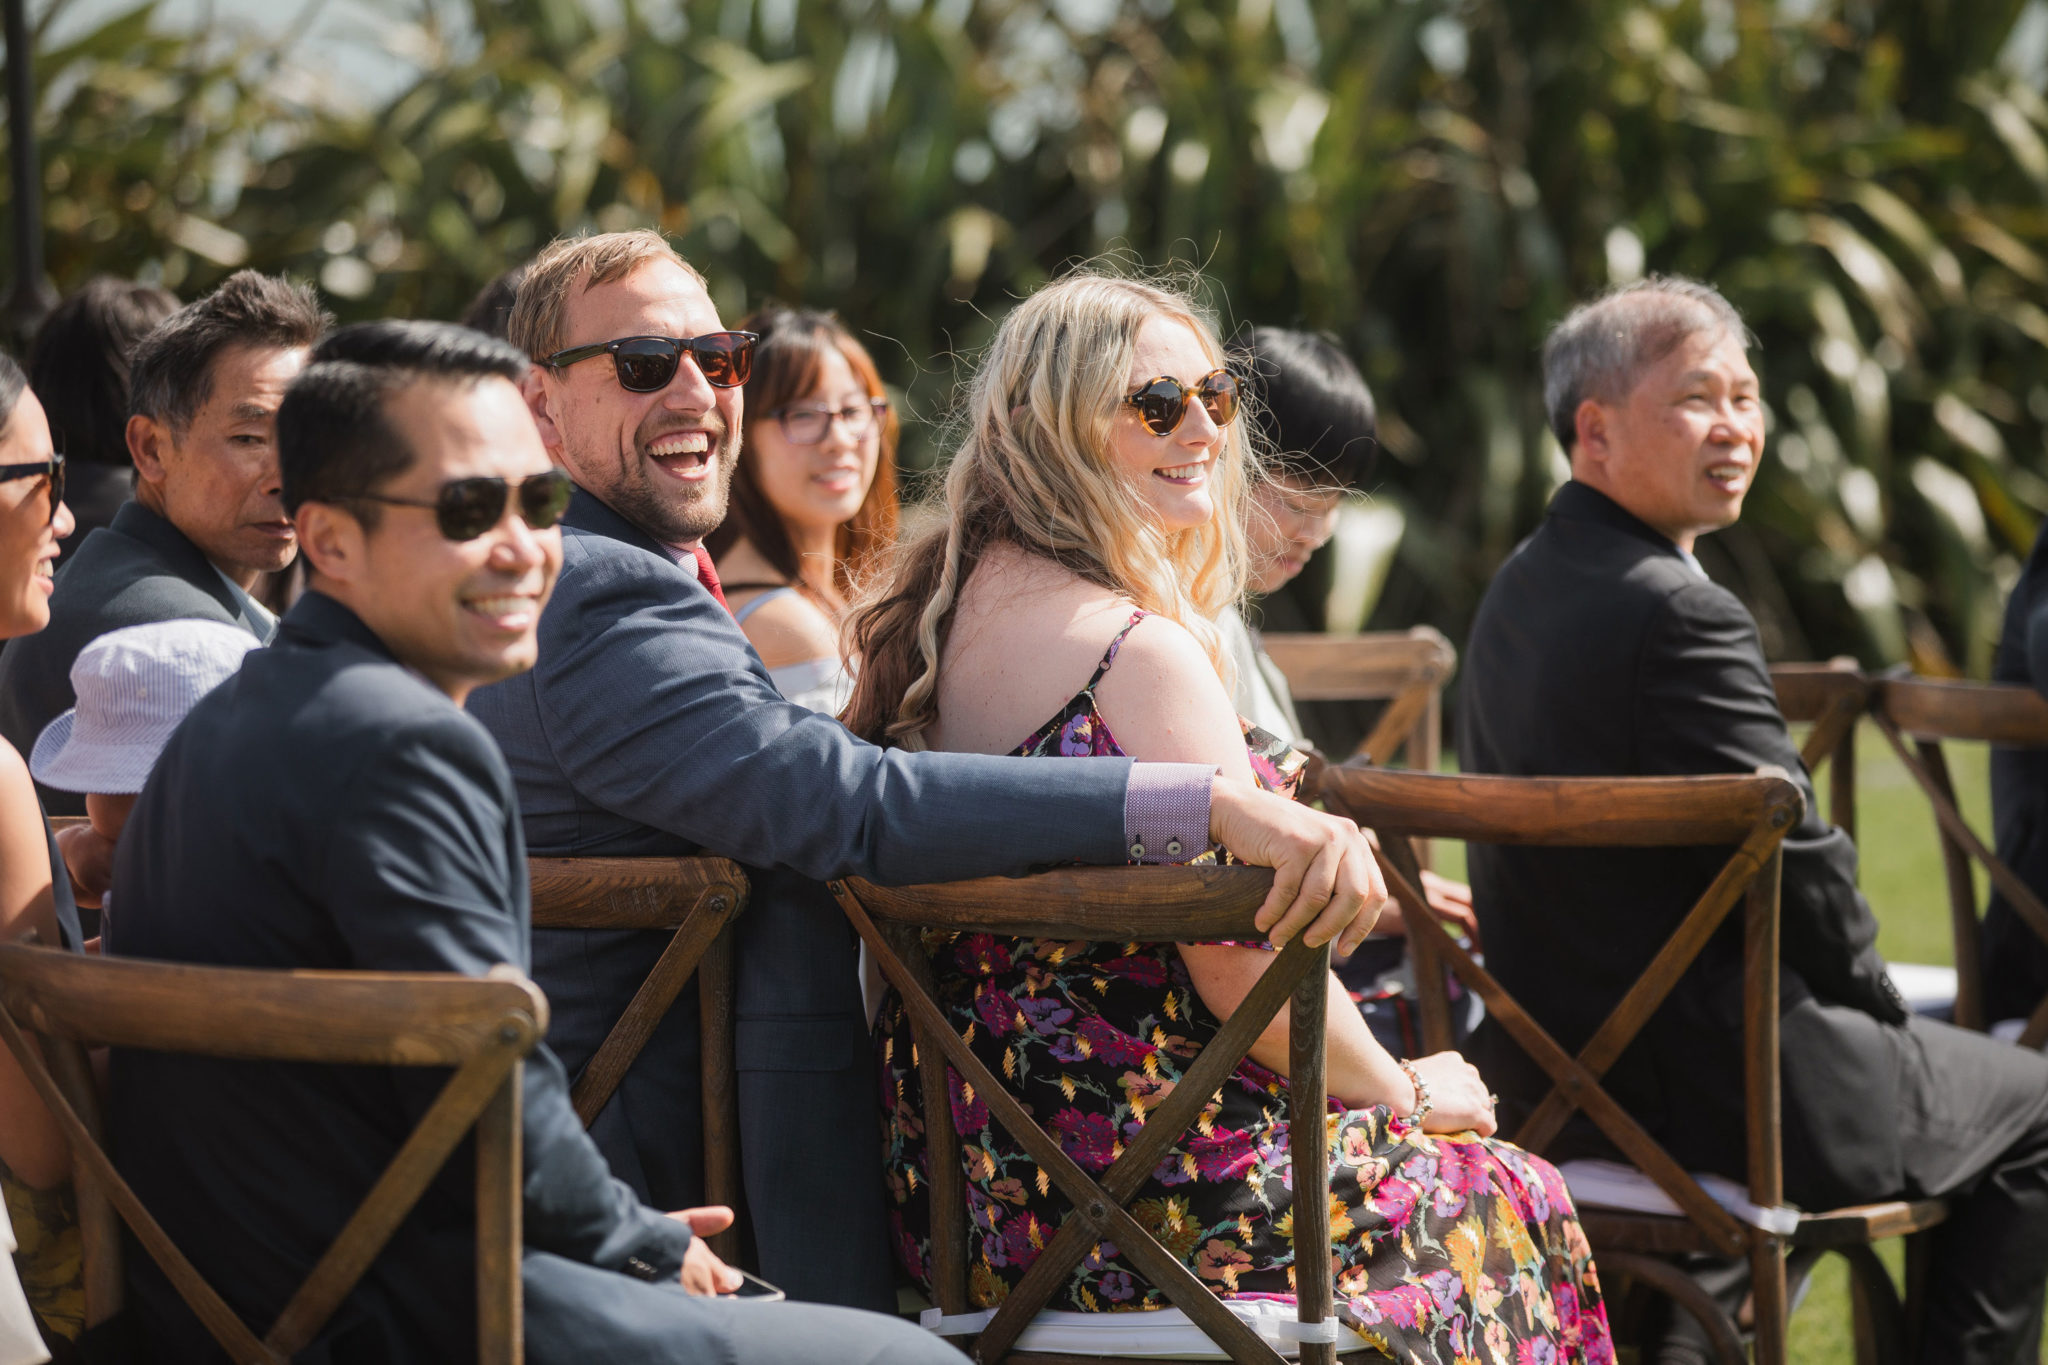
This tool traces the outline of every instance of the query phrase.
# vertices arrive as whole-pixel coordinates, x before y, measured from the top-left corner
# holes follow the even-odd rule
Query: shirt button
[[[1131,844],[1129,851],[1132,859],[1142,859],[1145,855],[1145,846],[1140,842],[1135,842]]]
[[[1166,846],[1166,852],[1169,857],[1179,857],[1182,852],[1182,843],[1177,839],[1171,839]]]

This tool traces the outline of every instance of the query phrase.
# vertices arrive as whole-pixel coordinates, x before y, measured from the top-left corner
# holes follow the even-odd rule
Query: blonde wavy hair
[[[1154,317],[1182,322],[1195,332],[1215,368],[1227,363],[1213,324],[1188,291],[1088,270],[1071,273],[1035,292],[1004,319],[969,387],[958,446],[943,480],[943,517],[899,549],[890,570],[863,596],[849,622],[848,650],[862,662],[844,721],[857,735],[909,749],[924,748],[923,733],[937,718],[938,667],[958,595],[985,553],[1003,543],[1047,559],[1182,625],[1204,646],[1228,684],[1230,671],[1213,618],[1242,595],[1248,566],[1241,512],[1254,469],[1245,421],[1227,425],[1208,483],[1216,515],[1203,525],[1175,532],[1158,527],[1138,490],[1116,471],[1109,450],[1123,406],[1140,329]]]

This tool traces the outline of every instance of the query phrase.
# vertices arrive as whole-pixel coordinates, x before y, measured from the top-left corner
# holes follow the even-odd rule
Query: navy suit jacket
[[[1996,852],[2037,894],[2048,895],[2048,750],[1992,747],[1990,769]],[[1985,1006],[1989,1020],[2028,1017],[2048,990],[2048,948],[1994,886],[1984,918],[1982,944]],[[2048,696],[2048,523],[2044,525],[2007,602],[2003,628],[1992,671],[1993,681],[2031,686]]]
[[[121,506],[110,526],[93,532],[61,563],[52,597],[50,623],[43,631],[11,641],[0,657],[0,734],[26,757],[46,724],[76,703],[69,672],[84,646],[115,629],[167,620],[197,618],[239,626],[262,638],[263,630],[245,615],[230,589],[199,548],[167,520],[133,500]],[[46,810],[55,815],[84,815],[83,795],[38,786]]]
[[[311,592],[288,613],[276,646],[250,654],[237,674],[196,705],[163,752],[118,845],[109,948],[126,956],[239,967],[456,972],[478,976],[500,963],[528,967],[528,874],[512,785],[499,752],[479,725],[393,657],[351,611]],[[112,1056],[110,1122],[116,1164],[175,1242],[259,1334],[267,1328],[445,1082],[447,1072],[243,1062],[119,1050]],[[690,1238],[686,1227],[645,1207],[608,1169],[571,1109],[562,1064],[542,1045],[524,1065],[524,1237],[528,1248],[649,1280],[673,1280]],[[311,1358],[431,1364],[475,1358],[473,1175],[458,1153],[344,1305]],[[130,1300],[155,1361],[222,1358],[146,1255],[130,1249]]]
[[[1570,481],[1555,496],[1544,524],[1505,561],[1481,601],[1464,659],[1458,748],[1465,771],[1526,776],[1659,776],[1746,772],[1774,764],[1793,776],[1806,797],[1805,817],[1783,842],[1781,1016],[1787,1189],[1794,1200],[1816,1208],[1890,1196],[1905,1184],[1896,1114],[1902,1085],[1892,1033],[1906,1015],[1875,948],[1877,924],[1856,886],[1856,851],[1846,835],[1826,823],[1777,704],[1753,618],[1731,592],[1705,578],[1670,542],[1593,488]],[[1468,863],[1490,968],[1561,1045],[1574,1052],[1588,1040],[1727,859],[1730,849],[1552,849],[1473,846]],[[1685,1164],[1741,1178],[1746,1169],[1742,1059],[1740,915],[1728,920],[1607,1077],[1606,1088]],[[1548,1091],[1547,1079],[1489,1024],[1473,1047],[1502,1096],[1529,1103]],[[1571,1155],[1570,1133],[1555,1151]]]
[[[744,1185],[763,1274],[798,1298],[891,1310],[895,1302],[884,1215],[877,1098],[858,983],[856,938],[817,880],[850,874],[896,885],[1013,873],[1060,862],[1123,863],[1124,801],[1130,764],[1124,759],[1015,760],[973,755],[887,751],[859,741],[836,722],[783,699],[732,617],[661,546],[581,489],[565,517],[563,570],[540,626],[538,667],[473,695],[468,707],[503,746],[517,787],[528,843],[536,854],[560,856],[716,853],[748,865],[753,895],[738,925],[737,1036]],[[693,989],[665,1019],[592,1130],[615,1171],[658,1207],[680,1207],[702,1199],[697,1014]],[[641,932],[538,931],[534,973],[554,1008],[552,1039],[573,1075],[587,1060],[646,975],[668,936]]]

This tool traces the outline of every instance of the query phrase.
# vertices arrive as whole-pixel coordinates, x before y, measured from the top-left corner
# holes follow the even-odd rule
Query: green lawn
[[[1950,964],[1953,959],[1939,846],[1926,802],[1877,729],[1867,724],[1860,729],[1858,753],[1858,841],[1862,851],[1862,885],[1880,920],[1880,948],[1889,960]],[[1838,1257],[1824,1257],[1792,1322],[1790,1359],[1800,1365],[1852,1365],[1847,1272]],[[1952,745],[1947,756],[1965,815],[1982,835],[1989,836],[1988,749],[1980,745]],[[1438,843],[1437,866],[1447,875],[1462,876],[1465,853],[1461,845]],[[1902,1251],[1896,1240],[1878,1247],[1897,1277]],[[1978,905],[1984,894],[1984,879],[1978,874]],[[1824,772],[1821,801],[1826,801]]]

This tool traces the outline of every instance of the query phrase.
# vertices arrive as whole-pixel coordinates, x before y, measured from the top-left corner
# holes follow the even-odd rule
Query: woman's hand
[[[1448,1051],[1413,1060],[1409,1063],[1428,1088],[1433,1107],[1422,1123],[1423,1131],[1431,1133],[1451,1133],[1471,1130],[1483,1137],[1492,1136],[1497,1129],[1493,1098],[1478,1071],[1457,1052]],[[1412,1113],[1416,1106],[1412,1101],[1407,1110],[1399,1112]]]

